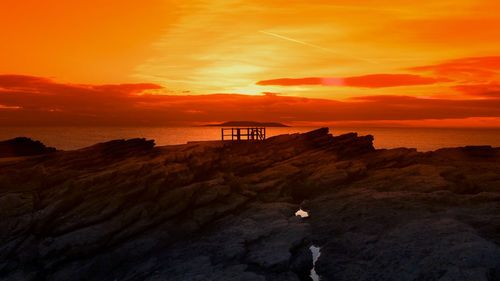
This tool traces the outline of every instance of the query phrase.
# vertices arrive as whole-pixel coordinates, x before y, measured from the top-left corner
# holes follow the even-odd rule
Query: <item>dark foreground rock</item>
[[[56,151],[56,149],[51,147],[47,147],[39,141],[35,141],[29,138],[23,137],[18,137],[10,140],[0,141],[0,157],[12,157],[27,156],[44,154],[51,153]]]
[[[315,268],[323,280],[500,280],[500,161],[498,148],[474,147],[443,149],[434,152],[420,153],[412,149],[375,150],[372,145],[373,137],[350,134],[332,137],[325,128],[310,133],[278,136],[256,143],[197,143],[175,146],[155,147],[153,142],[141,139],[113,141],[78,150],[23,158],[6,158],[0,162],[0,280],[310,280],[308,274],[313,266],[309,245],[321,246],[321,254]],[[300,205],[309,212],[310,218],[300,218],[293,215]]]

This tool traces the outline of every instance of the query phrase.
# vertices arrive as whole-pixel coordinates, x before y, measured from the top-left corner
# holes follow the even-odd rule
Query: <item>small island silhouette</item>
[[[289,126],[281,123],[275,122],[266,122],[246,121],[228,121],[226,122],[214,124],[208,124],[203,126],[223,127],[227,126],[228,127],[291,127]]]

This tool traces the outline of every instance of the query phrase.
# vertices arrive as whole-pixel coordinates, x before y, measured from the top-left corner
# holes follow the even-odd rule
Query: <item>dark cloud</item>
[[[489,98],[500,98],[500,84],[496,83],[491,83],[487,84],[478,84],[464,85],[460,85],[453,87],[456,90],[467,95],[476,97]]]
[[[44,78],[12,76],[0,76],[0,103],[4,108],[0,107],[0,125],[128,125],[132,126],[151,125],[178,125],[231,120],[252,119],[256,121],[311,122],[350,121],[441,119],[478,117],[500,117],[500,100],[494,96],[483,99],[436,99],[405,96],[379,96],[359,97],[342,101],[323,99],[283,96],[272,94],[253,96],[232,94],[190,95],[154,95],[146,91],[159,89],[159,85],[149,84],[98,85],[79,85],[58,83]]]
[[[310,85],[333,86],[345,86],[367,88],[378,88],[402,86],[426,85],[451,81],[448,79],[443,79],[424,77],[418,75],[406,74],[374,74],[368,75],[338,78],[330,77],[319,77],[297,78],[282,78],[260,81],[256,83],[259,85],[268,85],[289,86]]]
[[[259,81],[255,84],[265,86],[269,85],[286,86],[290,86],[311,85],[323,85],[322,78],[314,77],[310,77],[306,78],[282,78],[266,80]]]

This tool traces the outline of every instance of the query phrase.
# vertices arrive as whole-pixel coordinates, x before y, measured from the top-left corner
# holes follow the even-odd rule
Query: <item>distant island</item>
[[[275,122],[266,122],[246,121],[227,121],[229,122],[225,122],[216,124],[208,124],[203,126],[218,127],[225,127],[223,126],[232,127],[291,127],[289,126],[281,123]]]

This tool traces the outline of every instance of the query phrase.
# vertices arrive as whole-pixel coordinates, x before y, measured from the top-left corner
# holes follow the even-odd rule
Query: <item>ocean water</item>
[[[114,139],[123,139],[140,137],[155,140],[157,145],[164,145],[181,144],[191,141],[220,140],[220,128],[216,127],[0,127],[0,140],[23,136],[42,141],[44,144],[64,150],[71,150]],[[356,132],[360,135],[372,134],[375,138],[374,144],[376,148],[384,148],[407,147],[416,148],[420,151],[429,151],[444,147],[455,147],[469,145],[490,145],[500,147],[500,129],[443,128],[405,128],[401,127],[379,128],[330,128],[330,132],[334,135],[338,135],[349,132]],[[284,128],[267,128],[267,137],[283,134],[299,133],[317,129],[317,127],[286,127]]]

